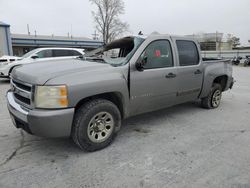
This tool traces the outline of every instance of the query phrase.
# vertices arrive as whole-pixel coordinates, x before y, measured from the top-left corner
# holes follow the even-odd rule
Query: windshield
[[[145,39],[138,37],[126,37],[112,42],[103,47],[99,48],[88,53],[86,53],[84,57],[88,60],[98,61],[110,64],[114,66],[120,66],[125,64],[128,63],[128,62]]]
[[[36,49],[32,50],[29,52],[23,55],[22,58],[27,58],[31,55],[37,52],[38,50],[39,49]]]

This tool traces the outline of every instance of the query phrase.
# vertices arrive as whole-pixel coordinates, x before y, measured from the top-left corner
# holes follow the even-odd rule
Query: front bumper
[[[9,75],[3,74],[5,73],[0,71],[0,78],[9,78]]]
[[[0,78],[8,78],[9,77],[8,73],[9,75],[9,69],[2,65],[0,67]]]
[[[69,137],[71,133],[71,129],[74,115],[74,108],[67,109],[53,110],[44,110],[34,109],[30,110],[23,107],[17,103],[16,103],[12,92],[9,91],[7,94],[7,103],[9,112],[12,120],[16,128],[21,128],[25,130],[27,132],[38,136],[54,138],[59,137]]]

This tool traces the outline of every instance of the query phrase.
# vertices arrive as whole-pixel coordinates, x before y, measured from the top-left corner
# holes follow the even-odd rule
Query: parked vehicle
[[[217,108],[220,104],[222,93],[233,87],[232,66],[230,60],[201,59],[199,44],[191,38],[179,37],[164,35],[151,35],[146,38],[140,36],[123,38],[115,41],[104,47],[102,51],[97,50],[95,54],[86,55],[81,59],[62,60],[57,62],[46,62],[19,67],[13,70],[11,82],[11,89],[7,94],[8,108],[14,124],[17,128],[21,128],[32,134],[45,137],[72,137],[74,141],[79,147],[88,151],[93,151],[101,149],[109,145],[113,140],[121,125],[121,120],[136,115],[161,109],[189,101],[200,99],[203,107],[210,109]],[[103,54],[112,54],[111,51],[119,52],[116,57],[108,57]]]
[[[250,56],[246,56],[246,60],[244,62],[244,66],[250,66]]]
[[[11,62],[16,61],[21,59],[21,57],[11,56],[3,55],[5,56],[0,57],[0,64],[8,63]]]
[[[38,62],[51,60],[53,59],[54,60],[67,59],[83,55],[85,54],[83,49],[69,48],[37,48],[39,49],[35,49],[27,53],[16,61],[10,61],[4,62],[0,64],[0,78],[8,78],[10,75],[13,68],[21,65]]]
[[[239,65],[241,60],[242,60],[242,57],[241,56],[237,56],[236,58],[236,56],[232,59],[232,63],[235,65]]]

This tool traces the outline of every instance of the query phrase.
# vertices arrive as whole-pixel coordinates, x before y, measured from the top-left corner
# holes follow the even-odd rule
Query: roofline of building
[[[6,27],[10,27],[10,25],[0,21],[0,26]]]
[[[72,40],[58,39],[54,39],[50,38],[52,39],[48,39],[32,38],[21,38],[11,37],[12,40],[21,40],[32,41],[36,41],[34,40],[38,41],[42,41],[57,42],[74,42],[78,43],[79,42],[94,43],[104,43],[100,41],[96,41],[92,40],[94,41],[86,40]]]

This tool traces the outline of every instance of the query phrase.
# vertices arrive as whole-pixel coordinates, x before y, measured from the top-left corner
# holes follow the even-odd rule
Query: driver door
[[[132,114],[138,114],[146,112],[152,111],[173,105],[175,102],[177,91],[177,77],[176,73],[177,73],[174,63],[174,58],[172,46],[170,40],[166,38],[163,40],[161,39],[150,42],[143,51],[138,61],[143,62],[143,70],[137,70],[135,69],[131,71],[130,80],[131,102],[131,106],[130,110]]]

